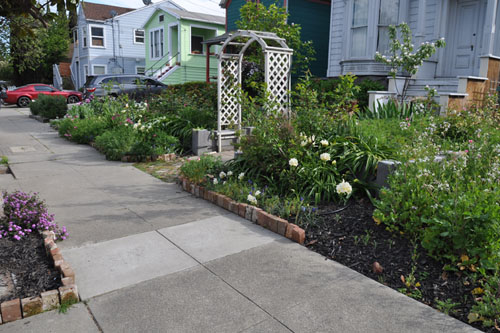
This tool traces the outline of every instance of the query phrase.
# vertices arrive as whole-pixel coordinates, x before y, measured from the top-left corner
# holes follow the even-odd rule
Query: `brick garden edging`
[[[244,203],[239,203],[226,196],[210,190],[208,190],[204,187],[192,183],[187,179],[179,175],[180,184],[184,190],[200,198],[202,198],[215,204],[244,218],[300,244],[304,244],[305,238],[305,231],[297,225],[290,223],[286,220],[266,212],[260,208]]]
[[[44,240],[44,244],[47,254],[53,261],[55,267],[61,272],[61,279],[63,286],[56,289],[43,292],[39,296],[20,299],[18,298],[0,303],[0,324],[9,322],[24,318],[57,308],[61,304],[72,304],[79,301],[78,291],[75,282],[75,273],[71,267],[63,258],[59,248],[55,242],[55,234],[51,231],[44,231],[42,234]]]

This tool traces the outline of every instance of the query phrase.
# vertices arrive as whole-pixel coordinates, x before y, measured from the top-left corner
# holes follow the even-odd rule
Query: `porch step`
[[[421,79],[411,80],[407,92],[407,96],[426,96],[427,92],[425,91],[425,87],[428,86],[437,90],[438,94],[445,93],[456,93],[458,88],[458,78],[444,78],[442,79],[434,79],[436,80],[428,79]]]

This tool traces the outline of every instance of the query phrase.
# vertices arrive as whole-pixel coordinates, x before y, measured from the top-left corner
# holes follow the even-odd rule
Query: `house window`
[[[74,46],[77,47],[78,45],[78,30],[73,30],[73,38]]]
[[[151,31],[150,32],[150,58],[153,59],[158,59],[162,57],[163,57],[164,53],[163,52],[164,48],[163,33],[163,29],[159,29]]]
[[[351,33],[351,57],[362,57],[366,55],[367,43],[368,26],[369,0],[353,0],[353,15]]]
[[[164,20],[164,15],[159,15],[159,22],[163,22]]]
[[[92,66],[93,70],[93,74],[95,75],[99,75],[106,74],[106,66],[104,65],[94,65]]]
[[[377,51],[381,53],[388,53],[389,49],[389,42],[388,25],[397,25],[398,23],[400,7],[400,0],[381,0],[380,4],[378,24],[378,32],[377,47]]]
[[[145,67],[136,67],[136,74],[141,75],[145,75]]]
[[[84,28],[82,30],[82,35],[83,47],[86,48],[87,46],[87,30],[88,29]]]
[[[91,35],[91,46],[94,47],[104,47],[104,28],[102,27],[92,26],[90,27]]]
[[[203,45],[202,43],[204,39],[202,36],[196,36],[192,35],[191,38],[191,53],[194,54],[203,54]]]
[[[144,39],[145,35],[144,30],[138,29],[134,29],[134,43],[137,44],[144,44]]]

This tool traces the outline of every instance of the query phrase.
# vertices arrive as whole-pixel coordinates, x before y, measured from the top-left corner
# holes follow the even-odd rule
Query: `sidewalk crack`
[[[191,255],[170,239],[157,230],[155,230],[157,233],[171,243],[181,251],[191,258],[196,262],[202,267],[212,274],[230,288],[240,295],[253,304],[281,325],[290,332],[295,333],[294,331],[268,311],[254,301],[232,285],[223,278],[216,273],[203,263]],[[241,331],[242,332],[245,330]]]

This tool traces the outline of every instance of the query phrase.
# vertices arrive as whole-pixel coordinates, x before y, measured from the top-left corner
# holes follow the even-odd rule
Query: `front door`
[[[479,61],[478,57],[483,27],[481,23],[481,0],[458,0],[455,19],[454,40],[452,51],[453,52],[451,74],[454,76],[468,76],[477,74],[475,68],[479,66]]]

